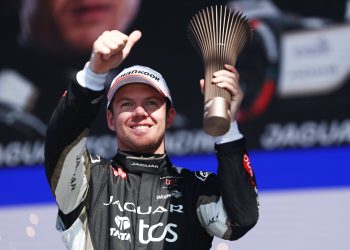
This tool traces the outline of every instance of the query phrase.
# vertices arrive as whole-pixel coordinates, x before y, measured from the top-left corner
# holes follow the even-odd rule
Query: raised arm
[[[104,94],[104,84],[108,71],[120,65],[127,56],[134,45],[140,38],[142,33],[135,31],[128,36],[118,31],[105,31],[94,43],[90,60],[79,73],[59,102],[50,120],[46,136],[45,147],[45,169],[52,191],[60,210],[64,214],[68,214],[77,209],[86,196],[89,180],[89,169],[91,162],[96,160],[88,154],[86,147],[86,143],[90,125],[94,119],[98,112],[100,102]]]
[[[231,125],[230,129],[225,135],[215,138],[216,143],[215,146],[219,166],[218,171],[218,176],[210,175],[203,184],[203,192],[199,197],[197,204],[197,214],[200,222],[209,234],[222,238],[230,240],[234,240],[238,239],[248,232],[257,222],[259,214],[258,211],[258,197],[254,173],[251,167],[249,157],[245,145],[243,135],[240,134],[235,118],[243,97],[243,94],[239,86],[239,74],[233,66],[225,65],[225,70],[219,71],[214,73],[213,83],[228,90],[232,94],[231,107]],[[201,81],[202,92],[204,85],[204,80]]]

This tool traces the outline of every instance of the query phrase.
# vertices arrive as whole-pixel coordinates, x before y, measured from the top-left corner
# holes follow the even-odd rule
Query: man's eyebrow
[[[165,98],[162,96],[155,95],[152,95],[142,98],[147,101],[150,100],[155,100],[162,101],[164,100],[165,102]],[[123,101],[133,101],[133,98],[131,98],[126,96],[122,96],[117,98],[116,99],[116,103],[119,103]]]
[[[116,102],[118,103],[122,101],[131,101],[132,99],[128,97],[118,97],[120,98],[116,98]]]
[[[147,97],[144,99],[148,100],[152,99],[163,100],[163,97],[157,96],[149,96],[151,97]]]

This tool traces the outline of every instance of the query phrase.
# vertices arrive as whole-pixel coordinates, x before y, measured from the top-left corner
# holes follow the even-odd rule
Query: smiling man
[[[59,103],[51,119],[46,137],[45,154],[45,164],[47,177],[58,206],[57,228],[61,233],[67,249],[195,249],[202,250],[209,249],[214,236],[229,240],[237,240],[248,232],[258,221],[258,204],[255,177],[251,167],[243,136],[239,133],[235,117],[243,96],[239,87],[238,74],[233,66],[225,65],[225,69],[214,73],[213,83],[228,90],[232,94],[231,109],[232,124],[229,132],[221,137],[215,138],[215,147],[219,164],[218,175],[212,173],[200,171],[193,172],[179,167],[173,166],[165,150],[165,131],[173,122],[175,115],[171,94],[162,75],[156,71],[145,66],[135,65],[120,72],[112,81],[107,96],[107,125],[115,134],[118,148],[115,156],[111,161],[89,153],[86,147],[86,143],[90,125],[99,110],[99,104],[104,94],[104,85],[108,72],[121,64],[141,37],[140,31],[134,31],[128,36],[118,31],[105,31],[95,42],[90,60],[79,73]],[[200,83],[203,91],[204,83],[201,79]]]
[[[119,150],[151,153],[164,154],[164,139],[165,131],[173,122],[175,115],[175,110],[171,105],[171,96],[164,79],[159,73],[147,67],[137,65],[124,70],[112,81],[112,85],[108,93],[107,97],[109,101],[108,106],[107,117],[108,127],[117,134],[116,135]],[[166,104],[168,101],[168,109]]]

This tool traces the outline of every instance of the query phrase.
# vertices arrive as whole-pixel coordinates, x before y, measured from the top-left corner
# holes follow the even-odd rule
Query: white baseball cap
[[[132,83],[144,83],[149,85],[153,87],[161,93],[165,97],[169,100],[172,106],[172,100],[170,92],[164,79],[160,73],[148,67],[139,65],[136,65],[131,67],[126,68],[122,71],[112,80],[110,88],[107,95],[107,101],[108,99],[107,108],[108,108],[117,90],[121,87],[127,84]]]

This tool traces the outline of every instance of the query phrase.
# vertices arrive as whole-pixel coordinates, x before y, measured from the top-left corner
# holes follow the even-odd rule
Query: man
[[[104,32],[95,42],[90,60],[78,74],[76,80],[62,98],[51,119],[46,137],[45,158],[46,173],[59,208],[57,226],[68,249],[209,249],[214,235],[229,240],[235,240],[241,237],[256,224],[258,217],[258,207],[255,180],[244,144],[244,140],[238,130],[234,118],[242,98],[242,94],[238,84],[238,75],[233,66],[225,65],[226,70],[215,72],[213,83],[230,91],[232,95],[231,110],[232,122],[230,132],[217,139],[216,147],[219,165],[218,176],[202,171],[194,172],[173,166],[165,150],[164,132],[173,122],[175,114],[171,96],[164,79],[159,73],[149,68],[137,65],[124,70],[114,78],[107,95],[107,125],[116,135],[118,151],[113,160],[107,160],[97,156],[90,155],[86,147],[89,126],[98,111],[98,107],[104,92],[104,84],[108,71],[120,65],[141,37],[141,32],[135,31],[128,36],[116,30]],[[204,83],[201,79],[202,90]]]

